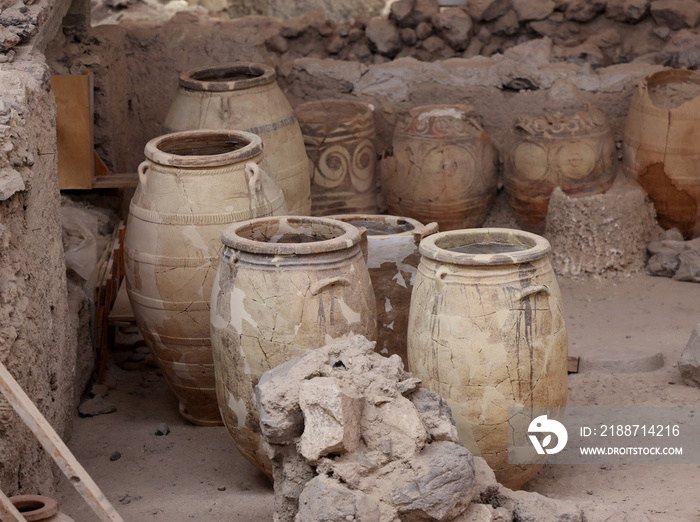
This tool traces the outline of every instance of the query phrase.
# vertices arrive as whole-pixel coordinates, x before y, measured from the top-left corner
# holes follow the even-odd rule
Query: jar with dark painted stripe
[[[310,191],[310,172],[300,128],[290,105],[277,83],[275,69],[263,64],[242,62],[197,69],[180,74],[178,92],[163,123],[163,132],[168,133],[176,131],[200,129],[236,129],[252,133],[261,137],[264,144],[264,156],[269,165],[270,171],[282,188],[290,214],[297,215],[309,215],[311,210]]]
[[[261,138],[253,134],[236,131],[199,131],[169,134],[151,140],[145,147],[146,160],[139,167],[139,184],[131,202],[125,240],[125,266],[127,291],[138,326],[150,350],[180,402],[180,412],[187,420],[200,425],[217,425],[221,423],[215,392],[213,361],[210,340],[209,303],[222,245],[220,238],[227,225],[252,218],[286,214],[284,195],[275,180],[266,174],[267,167],[263,159]]]

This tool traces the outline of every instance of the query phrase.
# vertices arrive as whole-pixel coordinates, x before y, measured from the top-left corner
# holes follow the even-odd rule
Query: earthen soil
[[[177,401],[161,377],[150,383],[154,373],[144,365],[141,370],[126,371],[112,365],[110,377],[118,385],[106,398],[118,407],[115,413],[89,418],[77,418],[70,447],[126,521],[251,520],[272,520],[273,511],[273,491],[265,476],[239,455],[225,427],[207,428],[192,426],[177,415]],[[569,375],[569,404],[579,406],[694,406],[700,401],[700,390],[683,385],[676,364],[695,324],[700,318],[693,291],[700,291],[695,284],[641,276],[610,281],[576,281],[560,278],[569,333],[569,353],[581,356],[605,343],[612,352],[625,352],[621,343],[664,352],[665,367],[646,373],[582,373]],[[524,488],[555,498],[571,499],[585,507],[589,521],[620,520],[621,513],[630,515],[627,520],[689,521],[700,519],[697,497],[700,469],[697,463],[671,466],[613,465],[547,465]],[[95,517],[66,480],[62,478],[57,495],[63,510],[78,522],[95,521]],[[172,431],[163,437],[155,434],[157,425],[166,421]],[[118,460],[109,460],[116,450],[122,455]]]
[[[687,80],[682,82],[677,82],[659,85],[649,89],[649,94],[651,99],[655,106],[667,110],[675,108],[695,98],[700,95],[700,83],[693,81]]]

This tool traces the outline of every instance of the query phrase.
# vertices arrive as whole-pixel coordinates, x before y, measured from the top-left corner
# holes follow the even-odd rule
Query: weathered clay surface
[[[700,388],[700,323],[694,329],[679,361],[678,366],[683,380],[687,385]]]
[[[245,457],[269,475],[271,471],[271,464],[263,448],[253,388],[262,373],[306,352],[322,346],[331,340],[351,335],[362,334],[372,339],[376,338],[376,320],[375,303],[370,278],[359,246],[360,234],[356,227],[330,219],[306,217],[290,217],[253,220],[228,228],[222,239],[225,245],[212,293],[211,326],[218,402],[225,422],[238,448]],[[351,442],[341,433],[343,444]]]
[[[529,406],[555,407],[565,405],[567,393],[567,335],[561,294],[548,257],[549,245],[543,237],[502,228],[438,233],[423,240],[419,249],[422,255],[413,292],[409,316],[408,355],[411,370],[426,388],[442,395],[451,409],[462,443],[475,454],[485,458],[503,485],[519,488],[537,472],[538,466],[508,466],[508,407]],[[519,251],[506,249],[503,253],[463,253],[446,250],[473,245],[477,248],[491,248],[494,244],[498,247],[520,247]]]

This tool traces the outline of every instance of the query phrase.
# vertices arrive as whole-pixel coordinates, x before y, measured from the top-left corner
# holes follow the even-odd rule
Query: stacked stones
[[[40,15],[44,14],[39,6],[30,6],[20,4],[4,7],[8,4],[1,2],[2,10],[0,13],[0,63],[13,62],[15,55],[14,47],[20,44],[26,43],[29,39],[37,33],[37,27],[39,24]],[[26,4],[34,4],[33,0],[27,0]]]
[[[470,0],[466,7],[439,8],[437,0],[399,0],[391,4],[388,18],[359,16],[354,23],[339,24],[326,19],[322,10],[313,11],[302,18],[284,22],[277,33],[266,40],[267,49],[281,56],[282,76],[293,60],[300,57],[330,58],[374,64],[404,57],[412,57],[422,61],[433,61],[455,57],[492,56],[526,40],[548,37],[554,42],[554,60],[589,65],[595,67],[634,61],[684,67],[700,66],[700,53],[681,51],[700,47],[700,37],[691,30],[700,22],[700,3],[674,0]]]

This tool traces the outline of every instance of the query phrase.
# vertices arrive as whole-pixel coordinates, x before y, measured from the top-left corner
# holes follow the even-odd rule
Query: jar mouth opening
[[[276,77],[275,70],[271,67],[263,64],[243,62],[216,66],[205,67],[182,73],[180,77],[179,85],[190,90],[205,91],[213,91],[217,92],[244,89],[272,82]]]
[[[424,239],[420,245],[420,252],[424,256],[438,261],[461,265],[482,265],[486,266],[516,264],[528,262],[544,257],[550,250],[549,242],[544,238],[535,234],[515,229],[501,229],[487,228],[458,230],[439,233]]]
[[[236,250],[253,253],[278,255],[291,254],[308,254],[329,252],[349,248],[359,243],[360,235],[358,229],[350,225],[334,219],[303,216],[283,216],[255,219],[233,224],[222,234],[222,242],[227,246]]]
[[[700,72],[686,69],[672,69],[657,72],[645,78],[647,95],[654,107],[663,110],[676,110],[689,103],[694,102],[700,97]],[[671,85],[676,84],[680,87],[691,84],[693,87],[693,93],[683,93],[678,100],[673,96],[669,97],[663,93],[656,93],[654,90]]]
[[[25,518],[28,522],[44,520],[57,514],[59,510],[57,501],[52,498],[40,495],[18,495],[9,498],[11,502],[15,507]]]
[[[254,134],[241,131],[204,130],[178,132],[157,137],[147,143],[144,151],[147,158],[157,163],[165,165],[185,167],[219,166],[251,159],[258,155],[262,152],[262,140]]]
[[[345,214],[343,215],[334,215],[329,217],[339,220],[357,227],[364,227],[367,231],[367,236],[379,238],[399,236],[412,236],[413,231],[423,227],[422,223],[410,218],[397,216],[381,215]]]

